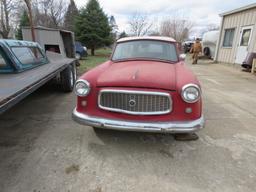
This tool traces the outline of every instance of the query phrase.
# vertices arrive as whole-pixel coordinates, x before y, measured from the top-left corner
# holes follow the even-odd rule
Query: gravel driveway
[[[190,142],[176,142],[171,134],[154,134],[110,131],[102,130],[95,132],[92,128],[79,125],[71,120],[71,112],[75,105],[75,96],[71,94],[64,94],[46,86],[28,97],[21,103],[0,117],[0,192],[116,192],[131,191],[142,192],[181,191],[198,192],[217,191],[234,192],[238,191],[245,192],[249,191],[254,192],[256,187],[256,77],[234,68],[218,64],[213,64],[200,60],[198,65],[190,66],[200,79],[203,88],[204,110],[206,121],[206,128],[199,132],[200,140]]]

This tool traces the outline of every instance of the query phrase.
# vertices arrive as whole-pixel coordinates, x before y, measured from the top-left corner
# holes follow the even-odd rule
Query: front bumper
[[[115,130],[128,131],[149,132],[158,132],[179,133],[186,133],[195,132],[199,130],[204,127],[204,118],[203,116],[197,120],[187,121],[165,122],[146,122],[148,123],[137,121],[125,121],[109,119],[106,119],[98,117],[92,117],[85,114],[79,113],[75,108],[72,115],[74,121],[75,121],[83,125],[86,125],[99,128],[111,129]]]

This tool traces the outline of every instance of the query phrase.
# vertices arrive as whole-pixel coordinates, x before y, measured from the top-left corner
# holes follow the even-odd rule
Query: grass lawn
[[[90,54],[90,50],[88,50],[88,57],[86,57],[81,60],[80,59],[80,64],[81,64],[78,70],[78,73],[81,74],[87,71],[104,62],[108,60],[111,54],[111,52],[112,50],[108,48],[103,48],[101,49],[97,49],[95,52],[95,56],[91,56]]]

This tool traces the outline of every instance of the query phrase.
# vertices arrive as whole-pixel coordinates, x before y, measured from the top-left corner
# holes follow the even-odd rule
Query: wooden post
[[[251,72],[253,75],[256,71],[256,59],[253,59]]]
[[[32,41],[36,42],[34,41],[36,41],[35,38],[35,32],[33,22],[33,18],[31,6],[31,0],[24,0],[28,9],[29,19],[31,30]]]

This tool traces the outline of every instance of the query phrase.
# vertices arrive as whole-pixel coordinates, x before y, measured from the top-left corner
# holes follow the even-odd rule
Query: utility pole
[[[36,42],[35,41],[35,32],[33,22],[33,18],[31,4],[31,0],[24,0],[28,9],[29,19],[31,29],[32,41]]]

